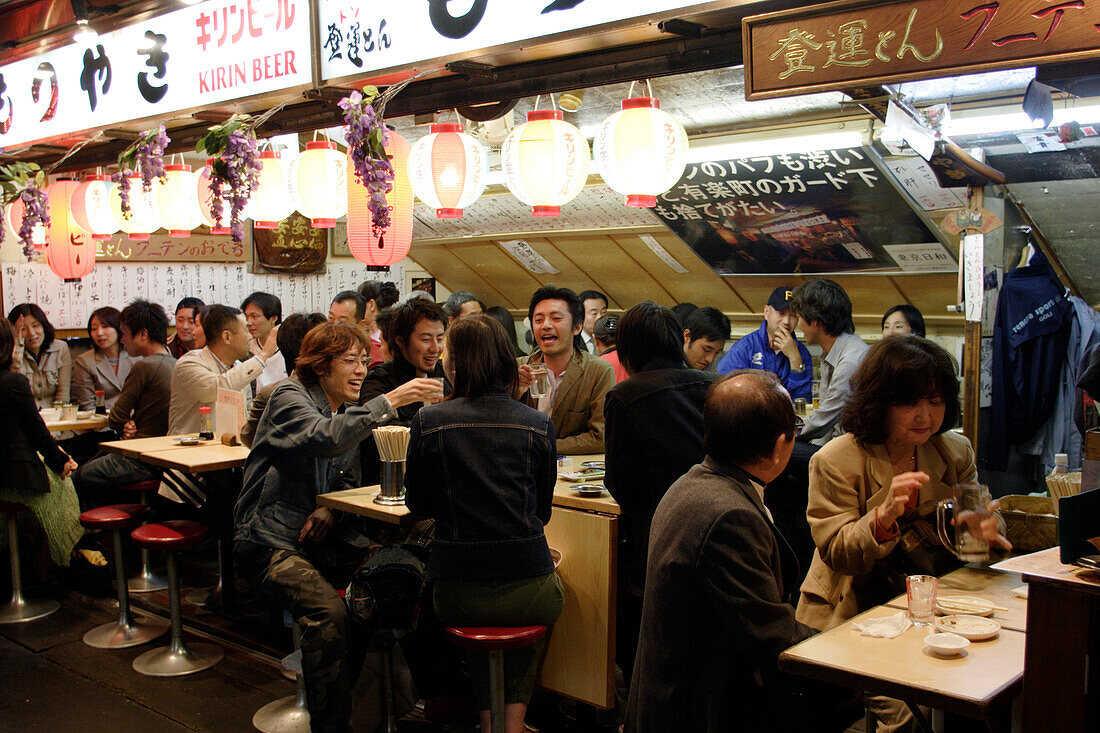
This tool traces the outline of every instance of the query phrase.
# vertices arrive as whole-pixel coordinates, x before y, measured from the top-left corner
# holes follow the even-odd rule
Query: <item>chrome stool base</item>
[[[83,637],[83,642],[90,647],[102,649],[118,649],[127,648],[143,644],[157,638],[167,632],[169,628],[169,623],[157,619],[141,623],[122,624],[118,622],[110,622],[89,630]]]
[[[225,651],[217,645],[204,643],[181,644],[176,647],[164,647],[151,650],[134,659],[132,665],[135,671],[146,676],[163,677],[171,677],[182,676],[199,672],[214,666],[224,658]]]
[[[277,700],[262,707],[253,716],[252,723],[255,728],[263,733],[310,733],[310,717],[304,702],[297,694]]]
[[[0,608],[0,624],[11,624],[25,622],[40,619],[48,616],[60,609],[60,602],[53,600],[25,600],[21,597]]]
[[[129,578],[127,582],[127,588],[130,593],[144,593],[160,591],[168,588],[168,582],[166,577],[155,573],[143,563],[141,574]]]

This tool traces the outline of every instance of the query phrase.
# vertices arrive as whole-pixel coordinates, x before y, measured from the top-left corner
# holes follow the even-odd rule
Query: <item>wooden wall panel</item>
[[[478,294],[488,306],[500,304],[509,307],[515,307],[496,288],[452,253],[447,246],[433,244],[427,245],[414,243],[409,256],[415,262],[434,277],[438,282],[451,291],[465,290]]]
[[[501,249],[497,242],[485,241],[459,242],[448,246],[449,251],[482,278],[490,283],[507,301],[499,304],[511,308],[525,307],[531,295],[541,284],[529,271]],[[483,298],[486,304],[491,306],[498,304]],[[477,295],[482,295],[477,291],[472,291]]]
[[[680,239],[670,233],[652,235],[665,250],[689,272],[679,274],[652,252],[637,234],[620,234],[611,236],[625,254],[635,260],[650,276],[656,285],[669,294],[669,302],[659,301],[668,306],[683,302],[692,302],[698,305],[710,305],[724,311],[740,311],[745,307],[734,292],[724,285],[721,278]],[[656,293],[652,298],[657,299]]]
[[[656,281],[609,236],[557,236],[552,239],[553,245],[564,255],[583,269],[598,285],[597,289],[608,295],[611,309],[625,309],[638,302],[650,299],[665,305],[672,305],[673,297]]]

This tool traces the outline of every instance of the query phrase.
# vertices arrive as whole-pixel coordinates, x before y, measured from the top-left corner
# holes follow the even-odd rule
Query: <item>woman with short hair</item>
[[[847,432],[824,445],[810,460],[807,517],[817,549],[803,584],[796,619],[818,630],[828,629],[905,591],[904,578],[908,573],[941,574],[958,564],[953,555],[940,544],[934,528],[937,502],[953,497],[955,485],[977,482],[974,451],[966,437],[950,431],[960,417],[959,386],[954,360],[943,348],[928,340],[914,336],[890,336],[872,346],[851,379],[852,394],[843,413],[842,426]],[[906,706],[885,698],[867,698],[866,705],[880,720],[879,731],[908,730],[912,719]],[[996,511],[997,502],[989,503],[990,516],[968,525],[968,531],[991,544],[1011,549]]]
[[[900,304],[892,307],[886,311],[882,318],[881,328],[884,337],[892,335],[914,335],[922,338],[926,336],[924,319],[921,313],[916,307],[906,304]]]
[[[456,322],[448,331],[443,367],[455,390],[445,402],[423,408],[412,420],[405,481],[407,506],[413,513],[436,519],[428,576],[435,581],[434,608],[441,622],[455,626],[519,626],[552,624],[561,614],[564,600],[562,584],[555,572],[543,528],[550,521],[557,456],[554,428],[549,416],[512,398],[519,376],[510,341],[502,325],[487,315],[470,315]],[[504,676],[507,730],[492,733],[522,733],[524,717],[545,648],[545,638],[533,647],[504,651]],[[490,731],[489,669],[486,654],[471,657],[483,733]]]
[[[33,303],[23,303],[12,308],[8,315],[8,320],[16,330],[16,346],[13,358],[13,370],[22,374],[29,380],[38,409],[50,407],[56,402],[68,403],[70,398],[72,363],[68,345],[63,341],[55,338],[55,330],[46,315],[38,305]]]
[[[72,398],[81,410],[90,411],[95,409],[95,391],[103,391],[108,414],[120,392],[134,360],[120,345],[120,311],[110,306],[96,309],[88,319],[87,332],[93,344],[93,348],[79,355],[73,363]]]

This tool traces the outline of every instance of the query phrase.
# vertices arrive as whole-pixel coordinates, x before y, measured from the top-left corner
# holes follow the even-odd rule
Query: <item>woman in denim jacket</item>
[[[559,617],[563,606],[563,587],[555,572],[543,529],[549,520],[556,475],[555,433],[549,416],[512,399],[520,376],[504,327],[488,316],[476,315],[457,322],[448,331],[444,368],[455,389],[448,401],[419,410],[412,423],[405,481],[407,506],[413,512],[436,519],[435,536],[428,573],[435,582],[434,607],[443,624],[461,626],[517,626],[551,624]],[[545,645],[541,642],[533,647],[504,652],[507,733],[520,733]],[[472,657],[483,733],[490,730],[488,668],[486,655]]]

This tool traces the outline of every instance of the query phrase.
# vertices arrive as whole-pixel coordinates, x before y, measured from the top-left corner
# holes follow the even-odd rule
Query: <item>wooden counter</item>
[[[562,615],[554,626],[539,679],[540,685],[559,694],[605,709],[614,707],[615,612],[616,605],[618,504],[609,496],[591,498],[578,496],[572,488],[577,484],[559,480],[555,488],[551,521],[546,525],[545,533],[549,546],[561,552],[562,560],[557,570],[565,587],[565,605]],[[319,495],[317,500],[320,505],[360,515],[391,524],[399,524],[412,516],[404,505],[388,506],[373,503],[381,488],[376,485]],[[600,460],[603,456],[573,456],[573,466],[579,466],[581,460]]]
[[[879,606],[788,649],[780,655],[779,666],[786,671],[875,694],[882,694],[964,716],[990,721],[1003,714],[1012,699],[1021,692],[1026,634],[1004,628],[995,639],[972,643],[961,656],[945,658],[935,655],[922,640],[934,630],[930,627],[912,627],[894,639],[867,637],[851,628],[852,622],[867,618],[887,617],[898,612],[896,608]]]

